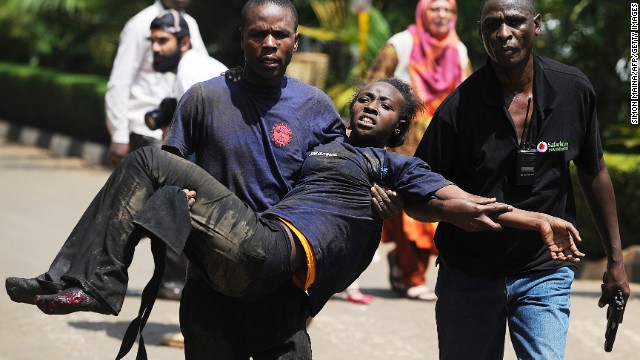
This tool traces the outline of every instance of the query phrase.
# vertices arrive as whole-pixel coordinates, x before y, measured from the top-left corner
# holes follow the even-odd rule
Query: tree
[[[14,50],[8,57],[9,60],[56,68],[69,71],[108,74],[117,46],[119,32],[128,18],[144,7],[149,5],[149,1],[109,0],[0,0],[0,29],[3,35],[0,39],[0,44],[10,44]]]
[[[621,151],[640,151],[640,130],[629,126],[628,121],[630,112],[629,95],[630,91],[629,72],[630,46],[630,33],[629,28],[630,10],[629,3],[622,1],[586,0],[561,1],[557,0],[540,0],[537,9],[543,16],[543,31],[537,42],[537,49],[539,53],[578,68],[588,76],[597,94],[597,110],[604,146],[610,150]]]

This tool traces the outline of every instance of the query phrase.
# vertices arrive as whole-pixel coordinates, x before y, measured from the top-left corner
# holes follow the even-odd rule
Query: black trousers
[[[312,360],[311,343],[306,325],[310,312],[308,297],[289,280],[258,301],[248,302],[229,297],[217,291],[202,280],[188,278],[182,294],[180,309],[180,326],[185,342],[185,360],[196,360],[222,359],[231,360],[273,360],[277,359],[288,360]]]
[[[48,271],[37,278],[52,289],[62,289],[78,285],[109,307],[113,314],[118,314],[123,303],[128,281],[127,269],[131,263],[135,248],[143,232],[133,221],[142,210],[158,217],[160,223],[171,225],[176,216],[170,208],[154,204],[155,209],[146,208],[149,198],[159,189],[166,186],[177,186],[175,202],[190,216],[191,227],[184,249],[185,255],[202,269],[207,285],[228,296],[248,300],[256,300],[269,294],[291,279],[290,258],[291,244],[282,226],[278,221],[258,217],[248,206],[205,171],[193,163],[154,147],[144,147],[128,155],[114,171],[89,206],[55,258]],[[197,191],[196,202],[189,212],[186,203],[186,196],[179,190],[184,188]]]
[[[178,287],[182,288],[186,280],[186,268],[181,254],[177,253],[169,248],[166,253],[165,264],[165,272],[162,281],[162,286],[172,289]],[[147,146],[152,146],[160,148],[162,144],[161,140],[155,138],[134,133],[130,133],[130,153],[140,148]]]

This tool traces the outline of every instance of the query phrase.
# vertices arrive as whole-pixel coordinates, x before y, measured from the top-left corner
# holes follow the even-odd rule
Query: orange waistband
[[[314,253],[306,237],[290,222],[279,217],[277,218],[284,223],[294,234],[303,246],[305,253],[307,266],[305,269],[304,267],[294,273],[293,274],[293,280],[296,286],[305,291],[312,285],[315,280],[316,265]]]

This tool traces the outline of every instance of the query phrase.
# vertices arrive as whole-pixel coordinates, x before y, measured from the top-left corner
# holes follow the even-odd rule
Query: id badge
[[[517,151],[516,174],[516,185],[533,185],[535,180],[535,173],[536,155],[537,151],[533,149],[521,149]]]

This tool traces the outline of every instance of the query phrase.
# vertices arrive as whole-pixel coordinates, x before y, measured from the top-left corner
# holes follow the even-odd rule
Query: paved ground
[[[47,269],[53,257],[81,214],[108,176],[108,170],[75,158],[51,158],[48,151],[30,146],[5,143],[0,136],[0,240],[4,246],[0,256],[0,280],[10,276],[32,277]],[[433,303],[424,303],[397,298],[388,288],[386,278],[386,261],[377,261],[365,272],[360,280],[364,291],[375,296],[373,303],[367,306],[349,303],[336,296],[310,326],[315,360],[349,359],[354,360],[419,359],[437,359],[437,347]],[[130,291],[121,314],[117,317],[86,313],[78,313],[66,316],[47,316],[32,306],[13,303],[4,293],[0,294],[0,359],[14,360],[27,359],[114,359],[127,324],[137,313],[140,292],[152,272],[153,265],[147,243],[143,242],[139,247],[130,272]],[[606,354],[602,349],[605,324],[605,311],[596,306],[599,282],[579,280],[575,284],[572,299],[573,304],[566,359],[637,359],[640,352],[640,299],[637,295],[630,300],[624,322],[620,329],[613,353]],[[178,302],[158,300],[145,330],[148,353],[151,359],[182,359],[181,350],[158,345],[163,333],[178,331]],[[431,268],[429,275],[431,283],[435,282],[436,270]],[[515,358],[512,350],[507,349],[505,359]],[[383,260],[389,247],[379,249]],[[640,286],[633,283],[632,290],[638,291]]]

